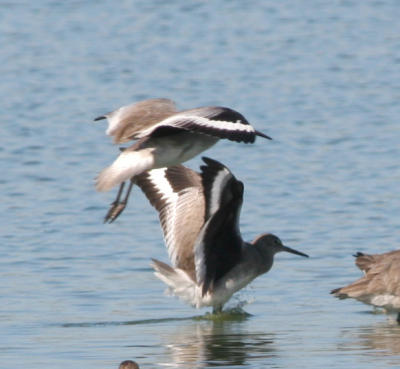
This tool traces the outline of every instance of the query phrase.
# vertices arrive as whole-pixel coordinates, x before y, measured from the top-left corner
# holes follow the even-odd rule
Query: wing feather
[[[242,182],[238,181],[228,169],[220,163],[214,160],[207,158],[202,158],[208,166],[202,166],[202,180],[204,188],[206,200],[206,213],[208,217],[196,240],[195,251],[196,279],[199,285],[202,285],[202,295],[213,289],[214,284],[238,263],[241,257],[242,251],[242,240],[239,229],[239,221],[240,211],[243,199],[243,186]]]
[[[137,177],[136,181],[137,185],[141,188],[150,202],[158,211],[165,242],[172,265],[194,274],[194,255],[193,246],[202,226],[204,225],[205,204],[200,175],[182,165],[178,165],[167,168],[154,169]]]
[[[175,129],[185,130],[210,135],[215,137],[227,139],[239,142],[251,143],[255,141],[256,135],[263,135],[252,127],[243,115],[231,109],[223,107],[205,107],[185,111],[175,114],[161,121],[153,126],[143,130],[136,138],[148,136],[157,136],[169,134]]]

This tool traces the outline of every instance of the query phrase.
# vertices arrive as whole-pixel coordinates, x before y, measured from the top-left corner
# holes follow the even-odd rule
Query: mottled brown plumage
[[[203,188],[201,185],[201,177],[199,173],[187,169],[181,165],[170,167],[164,173],[160,171],[154,171],[146,172],[136,177],[135,183],[144,191],[151,204],[158,211],[161,226],[164,231],[165,242],[171,258],[175,266],[187,272],[193,280],[195,277],[194,254],[193,245],[202,226],[203,226],[205,217],[205,206]],[[176,202],[171,203],[170,198],[162,195],[154,182],[157,178],[156,173],[164,174],[166,179],[173,190],[177,195]]]
[[[345,287],[335,289],[330,292],[340,299],[353,298],[370,305],[383,308],[388,312],[398,312],[397,320],[400,324],[400,249],[382,254],[369,254],[357,253],[355,264],[365,273],[363,277]]]

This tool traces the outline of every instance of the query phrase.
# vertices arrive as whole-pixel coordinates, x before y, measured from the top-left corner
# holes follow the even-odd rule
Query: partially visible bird
[[[126,360],[122,362],[121,362],[119,366],[119,369],[139,369],[139,365],[135,362],[131,360]]]
[[[270,137],[254,129],[242,114],[229,108],[214,106],[197,108],[178,112],[173,101],[163,98],[150,99],[126,106],[96,118],[95,121],[108,118],[108,126],[106,133],[112,137],[115,144],[125,143],[131,140],[138,140],[133,145],[123,150],[113,164],[101,171],[96,180],[96,190],[101,191],[107,191],[117,185],[121,185],[117,196],[104,220],[112,223],[125,207],[133,184],[134,177],[148,170],[180,164],[192,158],[213,145],[221,138],[239,142],[253,143],[257,135],[269,139]],[[124,181],[132,179],[124,200],[120,201],[124,187]]]
[[[400,250],[379,254],[364,254],[359,252],[354,255],[356,257],[355,264],[364,272],[364,276],[356,281],[347,286],[332,290],[331,294],[341,299],[349,298],[353,298],[367,304],[382,308],[387,312],[393,312],[397,313],[397,321],[400,325]]]
[[[237,180],[227,167],[216,161],[208,158],[202,158],[206,165],[201,166],[201,174],[181,165],[151,170],[136,177],[136,182],[159,213],[160,222],[172,267],[160,261],[153,259],[153,265],[156,276],[167,284],[171,292],[186,302],[196,307],[212,306],[215,313],[221,311],[223,306],[235,292],[243,288],[258,276],[269,271],[273,264],[274,254],[283,251],[307,257],[307,255],[283,245],[277,236],[267,233],[260,235],[251,244],[243,241],[239,228],[239,219],[243,196],[243,183]]]

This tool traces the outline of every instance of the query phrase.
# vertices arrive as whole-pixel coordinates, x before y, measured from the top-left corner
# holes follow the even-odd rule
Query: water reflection
[[[388,320],[388,321],[378,324],[372,327],[366,327],[360,328],[356,335],[358,342],[360,347],[365,349],[369,351],[374,351],[374,355],[400,355],[400,327],[394,320],[392,321]]]
[[[394,319],[390,319],[372,326],[361,326],[357,328],[348,328],[342,332],[342,336],[349,339],[339,345],[339,350],[344,351],[357,351],[366,356],[368,360],[375,359],[381,360],[384,357],[391,362],[398,364],[400,352],[400,327]]]
[[[262,358],[264,363],[268,361],[268,359],[276,356],[274,344],[274,338],[273,334],[263,332],[259,333],[254,332],[248,333],[245,328],[244,322],[220,321],[201,321],[188,324],[179,328],[171,335],[164,337],[163,341],[170,357],[169,363],[178,368],[199,368],[219,366],[241,366],[248,363],[250,360]]]

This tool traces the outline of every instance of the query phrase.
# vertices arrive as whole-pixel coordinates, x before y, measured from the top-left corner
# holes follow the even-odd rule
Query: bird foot
[[[120,201],[114,201],[111,205],[104,219],[104,223],[108,223],[110,224],[116,220],[118,216],[122,213],[126,206],[126,201],[118,202]]]

